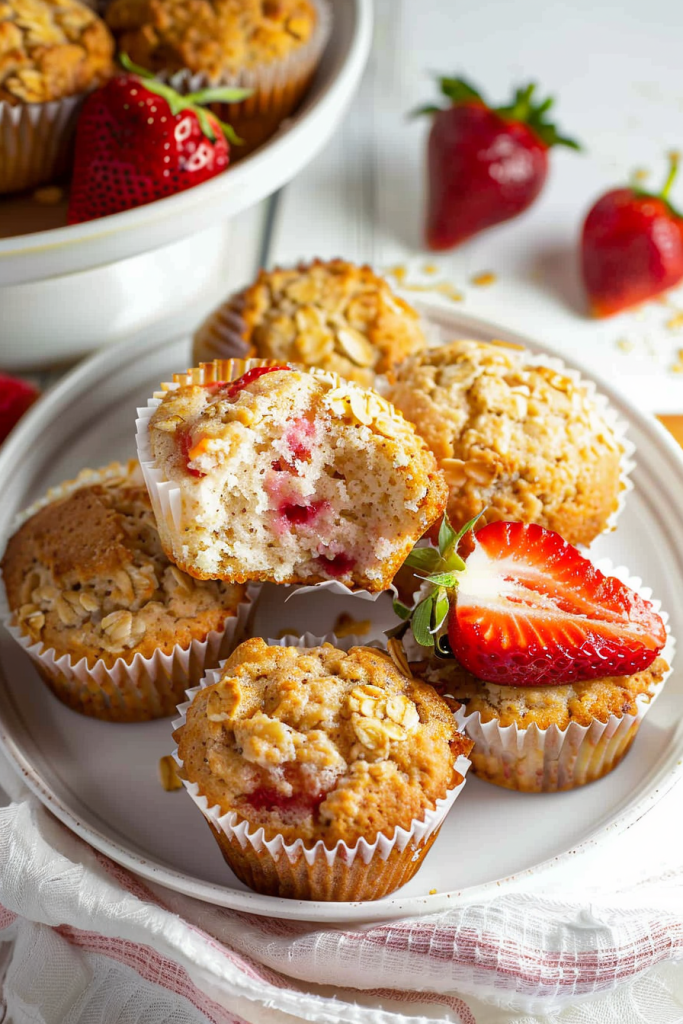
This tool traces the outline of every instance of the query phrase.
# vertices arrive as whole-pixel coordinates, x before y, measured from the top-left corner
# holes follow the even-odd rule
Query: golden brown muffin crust
[[[126,53],[136,63],[154,71],[175,71],[187,68],[193,72],[203,72],[214,78],[286,58],[309,40],[317,24],[317,11],[311,0],[113,0],[106,11],[106,20],[116,37],[119,50]]]
[[[587,544],[606,528],[609,518],[618,506],[623,449],[584,388],[576,385],[570,378],[547,367],[525,364],[523,353],[493,344],[469,341],[459,341],[412,356],[393,372],[387,397],[414,424],[436,456],[450,486],[448,513],[456,529],[487,507],[480,524],[497,519],[537,523],[561,534],[571,544]]]
[[[113,73],[113,40],[104,22],[86,5],[75,0],[0,0],[0,100],[14,105],[22,103],[41,103],[81,93],[94,88]]]
[[[617,676],[554,686],[534,687],[506,687],[479,680],[456,662],[436,659],[411,665],[414,672],[444,695],[448,695],[464,705],[468,715],[479,711],[483,722],[495,720],[503,727],[514,724],[524,729],[535,723],[542,730],[554,725],[563,730],[572,722],[586,727],[594,720],[604,723],[612,715],[619,717],[637,714],[637,698],[643,695],[651,695],[669,667],[665,659],[658,657],[648,669],[630,676]]]
[[[224,814],[233,809],[271,836],[280,833],[288,843],[300,838],[309,846],[321,838],[331,848],[339,839],[352,846],[361,835],[371,842],[381,832],[391,838],[397,826],[408,827],[411,820],[418,819],[463,778],[453,769],[458,754],[468,754],[472,743],[458,732],[447,704],[430,687],[401,675],[389,656],[375,649],[356,647],[345,653],[328,644],[312,649],[270,646],[258,638],[244,642],[227,661],[220,682],[198,692],[187,712],[186,723],[176,733],[184,778],[197,784],[211,806],[218,805]]]
[[[177,643],[186,648],[195,638],[203,641],[209,631],[221,629],[244,595],[244,588],[213,581],[198,583],[170,564],[163,553],[147,492],[136,467],[131,477],[123,476],[80,487],[67,496],[42,506],[10,539],[1,565],[9,604],[22,631],[34,641],[78,659],[85,656],[90,664],[101,657],[109,666],[120,656],[130,663],[137,652],[149,658],[157,648],[169,654]]]
[[[420,352],[426,345],[416,311],[393,293],[386,281],[376,275],[369,266],[358,266],[340,259],[326,261],[318,260],[292,268],[261,272],[258,279],[245,293],[243,317],[245,322],[244,339],[249,348],[248,356],[292,361],[331,370],[350,380],[371,387],[377,374],[384,373],[413,353]]]

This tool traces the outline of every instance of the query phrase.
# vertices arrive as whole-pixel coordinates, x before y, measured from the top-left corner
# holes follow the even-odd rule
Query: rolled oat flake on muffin
[[[239,878],[258,891],[295,898],[333,900],[377,899],[406,882],[414,874],[435,838],[452,794],[463,784],[463,776],[455,767],[459,757],[466,757],[472,744],[458,731],[448,705],[430,687],[403,676],[385,652],[357,646],[345,652],[327,643],[313,648],[270,646],[258,638],[241,644],[212,683],[197,691],[176,733],[181,777],[208,821],[226,859]],[[431,822],[426,832],[417,826]]]

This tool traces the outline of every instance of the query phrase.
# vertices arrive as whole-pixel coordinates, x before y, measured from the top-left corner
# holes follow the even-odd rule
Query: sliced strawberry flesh
[[[666,643],[665,624],[649,603],[614,577],[607,577],[557,535],[538,526],[495,522],[476,533],[475,546],[458,581],[457,599],[449,620],[449,640],[458,660],[479,678],[504,685],[544,685],[640,672],[649,666]]]
[[[277,810],[289,813],[294,812],[302,815],[315,814],[327,795],[324,791],[315,795],[303,792],[296,792],[289,796],[282,793],[273,787],[262,786],[244,796],[245,802],[258,811],[270,811]]]
[[[309,461],[311,456],[316,437],[316,426],[313,421],[305,417],[299,417],[288,426],[284,434],[284,440],[288,447],[293,460]]]
[[[268,373],[278,371],[288,371],[292,368],[286,365],[275,365],[273,366],[256,367],[245,372],[242,376],[231,382],[228,388],[228,396],[231,398],[247,387],[262,376]]]
[[[206,474],[197,469],[190,466],[190,452],[194,446],[190,429],[179,429],[176,433],[176,437],[185,465],[186,471],[195,478],[204,478]]]
[[[288,503],[281,506],[278,513],[292,526],[311,525],[318,517],[322,512],[326,511],[330,508],[330,504],[325,500],[318,500],[306,505],[301,505]]]
[[[351,572],[356,564],[356,560],[347,554],[342,552],[330,556],[322,555],[318,558],[318,562],[325,573],[334,578],[345,576]]]

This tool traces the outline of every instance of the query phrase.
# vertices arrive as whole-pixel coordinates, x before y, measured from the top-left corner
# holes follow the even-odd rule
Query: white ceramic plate
[[[394,896],[363,904],[306,903],[262,896],[249,891],[231,874],[198,811],[183,792],[164,793],[157,777],[158,759],[172,750],[169,720],[137,725],[114,725],[84,718],[63,707],[46,689],[17,645],[4,636],[0,644],[0,744],[29,786],[62,821],[98,849],[145,878],[212,903],[265,915],[331,922],[361,921],[435,912],[495,887],[499,892],[527,872],[541,870],[601,841],[607,830],[623,829],[641,816],[673,785],[683,771],[683,729],[680,724],[683,673],[676,670],[646,719],[632,752],[617,770],[599,782],[575,792],[542,796],[510,793],[471,777],[416,878]],[[189,364],[189,341],[158,339],[141,350],[135,339],[95,356],[62,381],[24,420],[0,452],[0,532],[5,533],[15,511],[82,468],[133,455],[135,410],[161,381]],[[638,447],[635,489],[620,520],[619,530],[595,545],[595,556],[608,556],[644,578],[670,613],[673,634],[683,638],[680,592],[683,575],[683,539],[679,511],[683,504],[683,454],[658,424],[630,407],[605,384],[600,387],[630,424],[630,435]],[[392,619],[388,597],[373,603],[331,596],[299,597],[284,605],[285,588],[268,587],[257,614],[255,633],[272,636],[284,628],[328,632],[341,610],[374,621],[374,636]],[[431,323],[444,336],[497,337],[541,351],[542,347],[503,329],[454,312],[430,312]]]

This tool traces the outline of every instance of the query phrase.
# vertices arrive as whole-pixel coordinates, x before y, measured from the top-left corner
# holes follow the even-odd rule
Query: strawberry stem
[[[242,144],[243,140],[239,138],[230,125],[203,109],[203,105],[216,102],[225,103],[239,102],[250,96],[254,90],[228,87],[213,87],[182,95],[171,86],[158,80],[151,71],[133,63],[126,53],[121,53],[119,60],[124,69],[139,78],[146,89],[166,100],[173,116],[185,110],[191,110],[196,116],[203,134],[211,141],[215,141],[216,135],[214,125],[218,126],[229,141],[234,144]]]
[[[581,148],[578,142],[560,134],[555,125],[547,120],[546,115],[555,101],[550,97],[537,104],[532,101],[536,87],[535,82],[516,89],[511,104],[499,107],[491,107],[483,98],[482,94],[465,79],[460,77],[437,77],[440,93],[450,101],[450,105],[471,104],[481,104],[496,113],[505,120],[520,122],[528,125],[541,142],[548,148],[559,144],[577,150]],[[410,116],[417,116],[425,114],[432,116],[445,108],[434,105],[427,105],[414,110]]]
[[[668,154],[669,162],[669,171],[664,185],[660,193],[660,198],[667,200],[671,188],[678,173],[680,158],[680,153],[677,151],[673,151]]]

